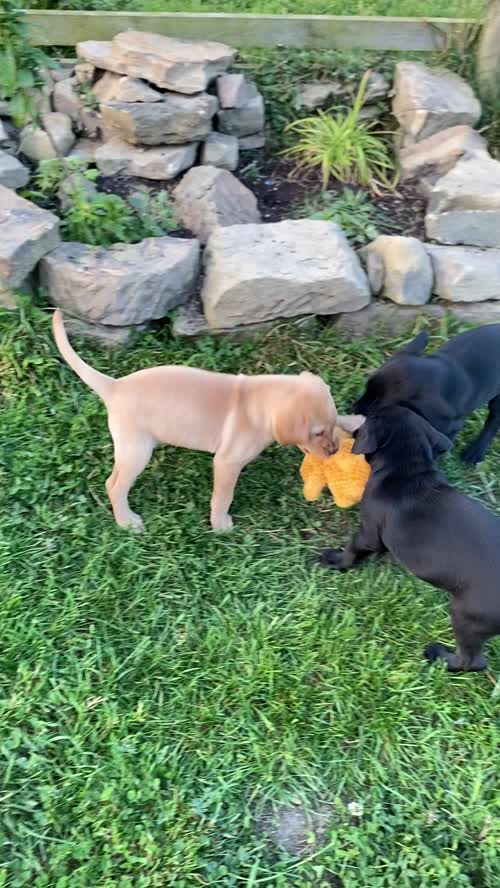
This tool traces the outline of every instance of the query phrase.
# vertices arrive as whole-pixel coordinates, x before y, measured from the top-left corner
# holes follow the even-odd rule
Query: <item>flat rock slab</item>
[[[442,299],[453,302],[480,302],[488,300],[500,300],[500,250],[484,250],[469,247],[426,245],[427,251],[432,263],[434,274],[434,293]]]
[[[337,81],[310,81],[301,86],[296,95],[294,104],[296,108],[311,111],[326,108],[341,97],[345,99],[349,92],[345,85]]]
[[[399,154],[401,177],[403,182],[425,178],[429,182],[434,183],[452,169],[460,159],[473,157],[479,154],[487,155],[487,145],[485,139],[468,125],[460,125],[443,130],[415,144],[402,148]]]
[[[57,247],[60,242],[58,218],[48,211],[40,208],[19,196],[11,189],[0,186],[0,305],[7,308],[16,308],[13,291],[22,289],[37,264],[44,255]]]
[[[108,176],[120,174],[152,180],[169,180],[174,178],[194,164],[198,148],[198,144],[144,148],[136,147],[117,139],[112,139],[98,147],[94,152],[95,163],[102,174]]]
[[[112,72],[123,75],[127,73],[126,67],[113,58],[112,53],[112,45],[111,41],[82,41],[76,44],[76,50],[78,57],[98,69]]]
[[[443,129],[462,124],[473,126],[478,122],[481,114],[481,106],[468,83],[458,75],[445,69],[431,68],[419,62],[400,62],[396,65],[394,84],[393,112],[403,130],[415,141],[420,141]]]
[[[124,326],[124,327],[104,325],[87,321],[65,314],[64,318],[65,328],[70,337],[77,337],[85,339],[89,339],[106,348],[125,347],[132,345],[138,336],[143,332],[148,329],[148,324]]]
[[[177,219],[186,227],[192,231],[202,243],[206,242],[214,229],[219,226],[232,226],[244,223],[253,223],[261,221],[256,196],[229,171],[211,166],[200,166],[191,168],[173,192]]]
[[[181,306],[176,310],[172,326],[172,331],[175,336],[190,338],[195,338],[208,335],[213,336],[230,336],[238,341],[259,336],[286,323],[292,324],[301,329],[314,330],[316,323],[316,318],[312,316],[301,317],[289,319],[278,318],[271,321],[253,324],[247,324],[229,328],[213,328],[208,325],[204,314],[202,305],[197,298]]]
[[[112,63],[123,69],[129,76],[142,78],[161,88],[187,94],[192,94],[204,91],[213,79],[224,72],[234,60],[237,51],[224,44],[207,41],[188,41],[140,31],[127,31],[113,37],[111,53]]]
[[[460,161],[451,171],[437,181],[430,194],[425,221],[427,238],[446,244],[462,244],[483,247],[500,247],[500,163],[487,156],[478,156]]]
[[[413,329],[420,319],[439,320],[449,315],[464,323],[481,325],[500,322],[500,302],[494,301],[473,304],[457,303],[429,303],[420,307],[399,306],[384,300],[374,300],[368,306],[357,312],[340,314],[336,320],[336,328],[349,339],[357,339],[376,334],[394,337]]]
[[[368,275],[373,292],[377,294],[381,292],[388,299],[401,305],[420,305],[429,301],[432,293],[433,276],[431,262],[422,242],[416,238],[410,237],[381,235],[369,244],[363,252],[366,260]]]
[[[202,165],[209,165],[233,171],[238,168],[239,156],[239,146],[238,139],[234,136],[226,134],[214,132],[207,137],[202,146],[201,161]]]
[[[103,76],[94,86],[93,91],[99,103],[114,101],[121,102],[157,102],[163,100],[163,94],[151,87],[141,79],[118,75],[111,72],[105,72]]]
[[[75,317],[105,325],[121,327],[140,324],[164,317],[170,309],[188,300],[195,286],[199,270],[199,244],[197,240],[185,240],[166,236],[147,239],[135,245],[117,245],[108,249],[90,247],[77,243],[65,243],[45,258],[40,267],[42,285],[47,289],[49,301]]]
[[[336,224],[317,220],[303,220],[257,225],[235,225],[214,230],[208,242],[205,255],[205,277],[202,294],[205,315],[210,326],[222,328],[308,314],[328,315],[346,311],[357,311],[370,301],[369,283],[357,256]]]
[[[28,184],[30,177],[29,170],[18,160],[6,151],[0,150],[0,185],[12,189],[22,188]]]
[[[145,145],[178,144],[204,140],[211,130],[212,119],[217,110],[218,104],[216,97],[203,93],[196,96],[166,95],[161,102],[142,102],[136,103],[116,102],[102,103],[101,108],[103,124],[127,143]]]

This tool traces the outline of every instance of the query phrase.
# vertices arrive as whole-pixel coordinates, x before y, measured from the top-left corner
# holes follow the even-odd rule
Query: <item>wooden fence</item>
[[[33,39],[38,45],[69,46],[85,40],[109,40],[119,32],[129,29],[148,31],[182,38],[215,40],[239,47],[263,47],[280,46],[314,49],[347,49],[354,48],[375,50],[432,51],[444,50],[452,41],[465,47],[471,34],[480,27],[480,22],[470,19],[365,17],[278,15],[260,15],[205,13],[176,13],[27,11],[27,15],[33,27]]]

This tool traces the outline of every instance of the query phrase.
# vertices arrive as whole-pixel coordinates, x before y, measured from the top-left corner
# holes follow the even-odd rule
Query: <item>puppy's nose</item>
[[[328,451],[329,455],[333,455],[338,451],[339,447],[338,441],[332,441],[328,447]]]

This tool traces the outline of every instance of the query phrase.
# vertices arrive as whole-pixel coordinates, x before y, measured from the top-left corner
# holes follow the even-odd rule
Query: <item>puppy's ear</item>
[[[344,431],[351,434],[355,432],[363,425],[366,420],[366,416],[359,414],[355,415],[337,415],[337,426]]]
[[[390,361],[402,355],[412,355],[416,356],[421,355],[427,344],[429,337],[427,331],[423,330],[412,340],[392,355]]]
[[[274,440],[281,445],[295,445],[300,443],[306,441],[309,435],[309,416],[304,406],[297,405],[297,401],[292,400],[289,404],[277,409],[274,414],[272,420],[272,429]]]
[[[366,421],[355,434],[355,441],[351,453],[358,455],[369,455],[379,450],[387,444],[392,436],[392,430],[386,425],[381,423],[378,418],[366,419]]]
[[[438,431],[428,422],[422,418],[420,418],[423,425],[424,423],[425,433],[435,456],[445,453],[452,447],[452,441],[446,436]]]

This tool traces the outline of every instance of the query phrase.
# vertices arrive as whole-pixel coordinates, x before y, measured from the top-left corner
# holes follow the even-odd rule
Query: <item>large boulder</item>
[[[40,268],[42,285],[47,289],[50,302],[74,316],[100,324],[120,327],[139,324],[164,317],[169,310],[189,299],[195,286],[199,271],[199,245],[197,240],[185,240],[166,236],[147,239],[138,244],[130,245],[119,244],[107,249],[86,246],[78,243],[65,243],[44,258]]]
[[[0,306],[8,308],[15,308],[16,304],[13,291],[25,289],[29,278],[39,261],[44,255],[57,247],[60,242],[59,229],[59,221],[56,216],[46,210],[40,208],[19,196],[11,189],[0,186]]]
[[[255,195],[229,171],[211,166],[200,166],[191,168],[173,192],[177,218],[204,243],[216,227],[259,222],[260,216]]]
[[[420,141],[441,130],[461,124],[473,126],[478,122],[481,112],[481,106],[468,83],[458,75],[445,69],[431,68],[421,63],[404,61],[396,64],[394,84],[393,112],[405,134],[409,137],[410,141]]]
[[[500,163],[487,156],[476,156],[459,162],[450,172],[436,182],[430,194],[425,223],[428,238],[446,244],[462,244],[483,247],[500,247]]]
[[[161,88],[181,93],[192,94],[204,91],[214,78],[225,71],[235,58],[236,51],[224,44],[206,41],[188,41],[140,31],[126,31],[114,37],[111,50],[112,63],[123,69],[129,76],[143,78]]]
[[[197,143],[182,145],[145,148],[133,146],[118,139],[112,139],[97,148],[94,153],[94,160],[100,172],[105,176],[111,176],[119,174],[153,180],[169,180],[174,178],[194,164],[198,147]]]
[[[399,153],[399,160],[402,182],[413,180],[425,179],[427,184],[433,184],[453,168],[460,159],[472,157],[478,154],[487,154],[487,145],[485,139],[468,125],[459,125],[441,131],[413,145],[404,146]]]
[[[208,242],[205,255],[205,278],[202,291],[202,299],[207,320],[211,327],[224,328],[281,318],[313,314],[328,315],[361,309],[369,302],[370,293],[368,281],[357,256],[337,224],[318,220],[300,220],[258,225],[252,224],[216,228]]]
[[[28,169],[18,160],[6,151],[0,150],[0,185],[13,189],[22,188],[28,184],[30,176]]]
[[[368,245],[364,251],[370,283],[374,293],[378,294],[382,292],[387,299],[402,305],[420,305],[428,302],[432,294],[433,276],[431,262],[421,241],[416,238],[410,237],[381,235]]]
[[[105,126],[110,129],[120,138],[132,144],[154,145],[167,144],[183,144],[196,141],[201,141],[211,132],[211,123],[218,106],[217,99],[213,96],[204,93],[194,96],[166,94],[162,102],[138,102],[134,103],[112,102],[102,104],[101,109],[102,119]]]
[[[427,245],[427,251],[430,257],[434,272],[434,292],[442,299],[453,302],[479,302],[489,300],[500,300],[500,250],[484,250],[468,247]]]

